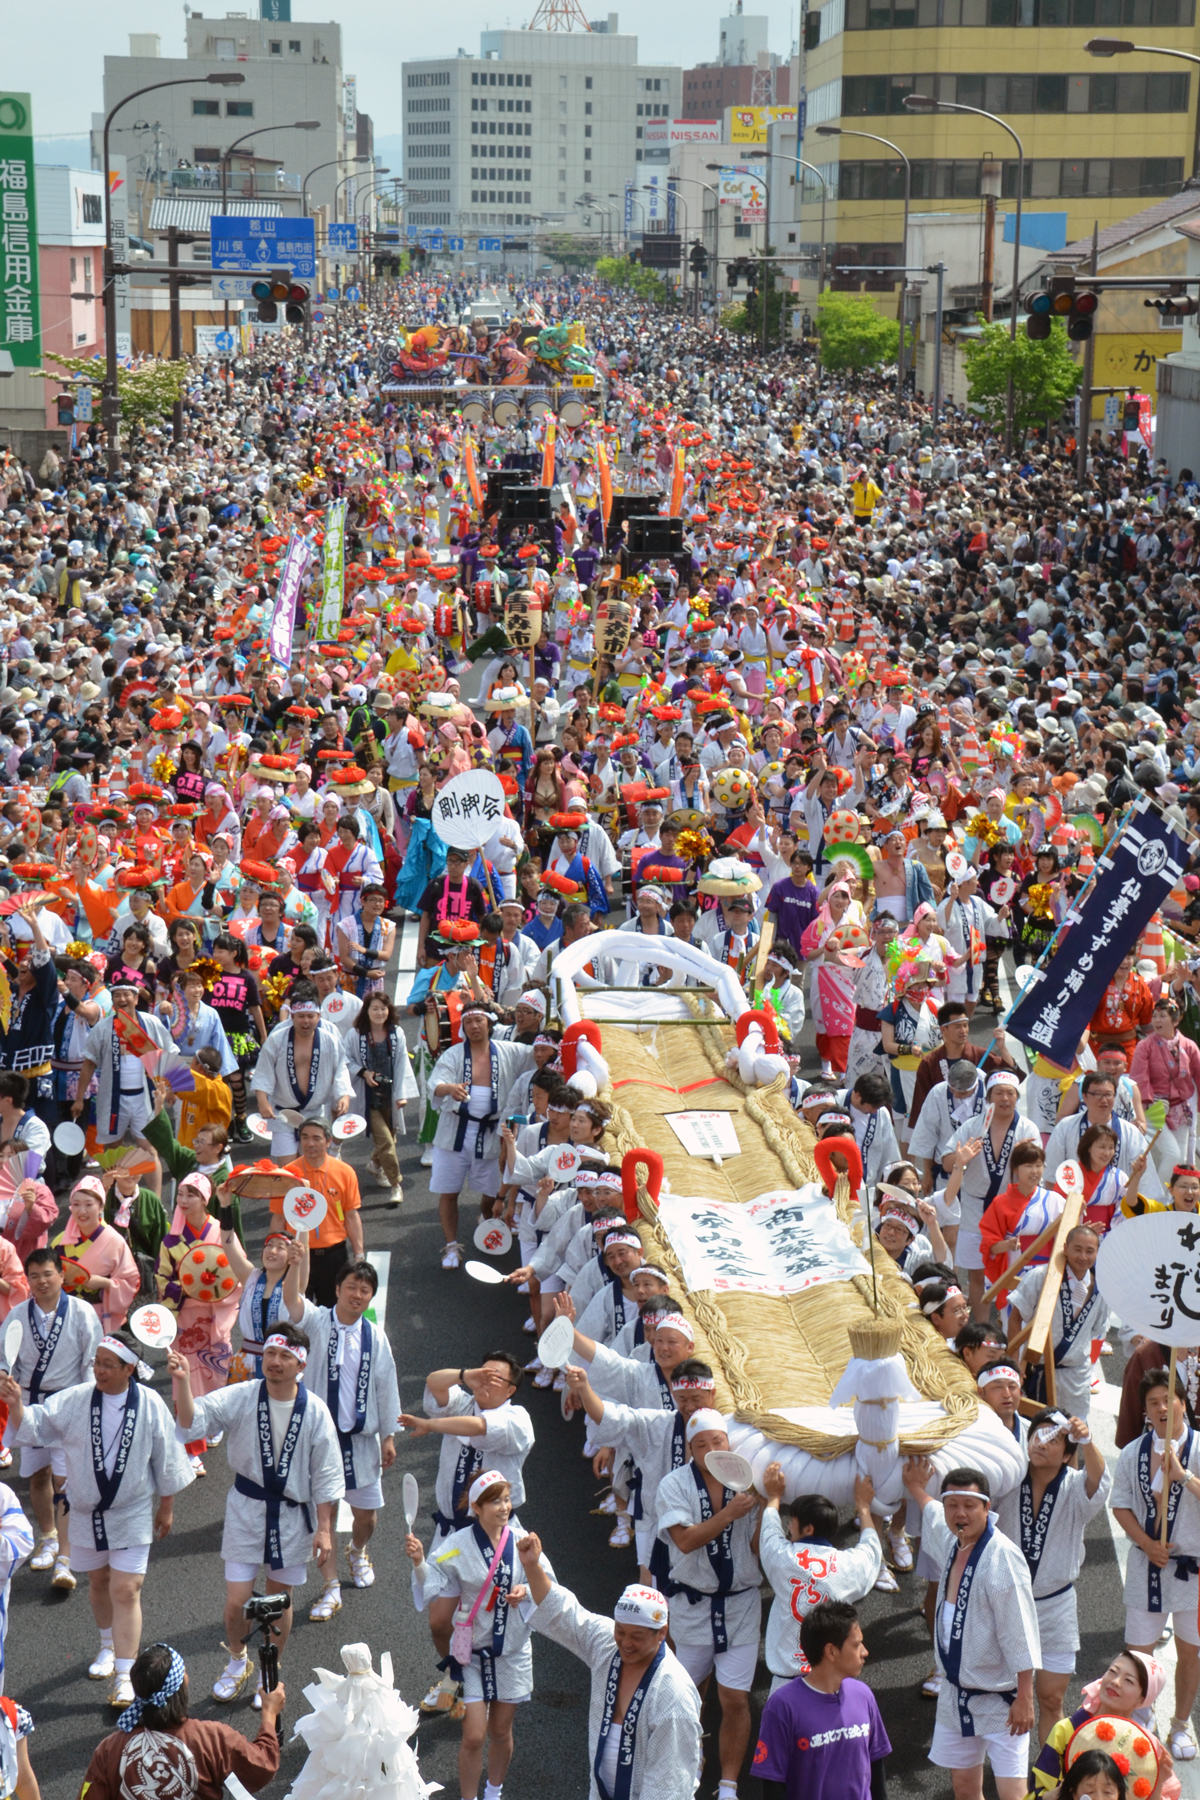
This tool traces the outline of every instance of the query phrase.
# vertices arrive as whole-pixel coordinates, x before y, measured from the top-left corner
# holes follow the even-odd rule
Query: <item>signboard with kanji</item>
[[[31,98],[28,93],[0,93],[0,348],[10,353],[14,367],[38,368],[41,362],[38,247]]]
[[[212,266],[218,269],[244,272],[258,270],[265,272],[278,268],[288,268],[298,277],[316,278],[315,224],[314,220],[297,217],[214,215],[210,220]]]
[[[746,1204],[690,1198],[663,1191],[659,1200],[659,1220],[678,1259],[688,1290],[718,1293],[756,1293],[779,1297],[800,1292],[822,1283],[847,1280],[870,1271],[835,1212],[832,1201],[815,1185],[803,1189],[770,1192]]]

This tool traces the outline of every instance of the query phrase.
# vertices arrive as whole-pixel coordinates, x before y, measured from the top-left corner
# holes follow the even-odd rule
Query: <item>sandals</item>
[[[445,1270],[456,1270],[460,1267],[461,1247],[458,1243],[447,1243],[441,1261],[441,1267]]]
[[[55,1557],[52,1584],[54,1588],[67,1592],[73,1591],[77,1585],[77,1581],[70,1568],[69,1553],[59,1551]]]
[[[616,1523],[608,1541],[610,1547],[617,1548],[626,1548],[633,1542],[633,1535],[628,1515],[618,1515]]]
[[[122,1710],[131,1705],[136,1697],[129,1674],[114,1674],[108,1697],[108,1705],[115,1709]]]
[[[365,1549],[357,1551],[352,1544],[348,1553],[350,1567],[355,1587],[359,1589],[366,1589],[374,1584],[375,1574],[369,1554]]]
[[[1174,1762],[1194,1760],[1197,1755],[1197,1744],[1188,1726],[1174,1728],[1169,1734],[1168,1749]]]
[[[342,1603],[339,1583],[335,1581],[327,1585],[320,1596],[315,1600],[310,1608],[309,1619],[314,1622],[326,1622],[342,1609]]]
[[[58,1556],[59,1539],[56,1532],[41,1539],[37,1550],[30,1560],[29,1565],[31,1569],[42,1571],[52,1568]]]
[[[906,1538],[903,1534],[898,1537],[893,1536],[889,1531],[886,1538],[891,1552],[893,1567],[902,1572],[910,1571],[914,1566],[914,1560],[911,1548]]]
[[[211,1690],[214,1699],[222,1703],[230,1703],[235,1700],[254,1677],[256,1667],[248,1655],[239,1667],[232,1661],[217,1679]]]
[[[614,1493],[610,1490],[600,1501],[596,1510],[600,1513],[606,1515],[616,1515],[618,1511],[617,1499]]]
[[[433,1684],[420,1703],[419,1712],[426,1714],[446,1714],[452,1717],[456,1716],[455,1708],[463,1703],[459,1700],[460,1684],[447,1673]]]
[[[885,1561],[874,1584],[875,1591],[889,1593],[899,1593],[899,1584],[894,1574]]]
[[[91,1680],[104,1680],[111,1681],[115,1675],[115,1655],[112,1649],[101,1648],[95,1659],[89,1666],[87,1672],[87,1678]]]

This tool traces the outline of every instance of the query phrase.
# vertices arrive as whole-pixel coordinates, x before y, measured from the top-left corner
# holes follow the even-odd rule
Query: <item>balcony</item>
[[[260,170],[254,173],[234,167],[226,175],[226,192],[230,199],[253,199],[268,198],[284,193],[300,196],[303,178],[297,173]],[[169,177],[171,190],[176,193],[195,192],[211,193],[221,191],[220,167],[215,162],[204,167],[170,170]]]

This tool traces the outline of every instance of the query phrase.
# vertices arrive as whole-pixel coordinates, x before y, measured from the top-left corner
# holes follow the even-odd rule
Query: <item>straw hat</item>
[[[729,897],[750,895],[760,890],[762,885],[761,880],[750,865],[735,858],[718,858],[710,863],[708,870],[698,884],[698,891],[707,895],[717,897]]]

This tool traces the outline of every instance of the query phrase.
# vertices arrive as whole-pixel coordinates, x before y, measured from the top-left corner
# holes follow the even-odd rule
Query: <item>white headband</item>
[[[951,1490],[944,1490],[941,1497],[942,1501],[950,1497],[962,1497],[981,1501],[987,1508],[991,1508],[991,1502],[987,1495],[971,1489],[965,1490],[953,1489]]]
[[[676,1313],[668,1313],[659,1318],[657,1330],[671,1329],[679,1332],[687,1338],[689,1342],[694,1342],[694,1333],[690,1324],[683,1315]]]
[[[961,1297],[961,1289],[956,1286],[947,1287],[946,1293],[943,1299],[923,1303],[922,1311],[930,1317],[933,1313],[942,1311],[950,1299],[954,1297]]]
[[[726,1423],[721,1414],[712,1408],[701,1408],[688,1419],[685,1435],[689,1444],[693,1437],[702,1431],[718,1431],[722,1433],[726,1432]]]
[[[292,1343],[280,1333],[273,1333],[266,1338],[263,1343],[263,1349],[274,1348],[282,1349],[297,1359],[302,1368],[307,1364],[307,1352],[305,1348]]]
[[[468,1491],[468,1499],[470,1504],[475,1504],[488,1489],[497,1484],[508,1485],[508,1479],[501,1473],[495,1470],[486,1470],[476,1477]]]
[[[153,1372],[127,1345],[117,1338],[110,1336],[104,1336],[96,1348],[102,1348],[112,1353],[123,1363],[133,1368],[140,1379],[147,1381],[151,1380]]]
[[[614,1607],[614,1622],[660,1630],[668,1624],[668,1604],[662,1593],[655,1589],[634,1584],[626,1587]]]
[[[1010,1379],[1020,1384],[1020,1376],[1017,1370],[1011,1366],[1003,1365],[984,1370],[977,1377],[977,1385],[981,1387],[985,1386],[997,1379]]]

